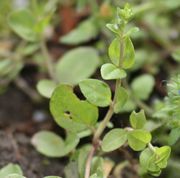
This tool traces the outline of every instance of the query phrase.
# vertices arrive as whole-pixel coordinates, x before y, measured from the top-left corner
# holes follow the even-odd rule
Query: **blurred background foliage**
[[[132,95],[132,99],[127,107],[122,109],[122,113],[130,111],[132,108],[143,107],[149,115],[149,130],[153,130],[154,140],[154,144],[171,144],[173,149],[171,159],[168,167],[163,173],[162,177],[171,178],[179,178],[180,172],[180,143],[178,139],[180,135],[180,104],[179,100],[180,82],[180,48],[180,1],[176,0],[82,0],[57,0],[56,11],[51,21],[44,32],[45,39],[47,42],[49,52],[55,63],[67,57],[61,57],[71,50],[85,46],[92,47],[95,53],[95,59],[99,61],[94,64],[92,71],[86,77],[93,75],[94,78],[99,78],[99,73],[97,69],[99,65],[109,61],[107,49],[113,37],[111,33],[106,29],[105,24],[111,21],[117,6],[122,7],[126,2],[130,3],[133,8],[134,14],[131,24],[137,26],[140,30],[132,35],[136,53],[136,64],[129,72],[129,77],[124,84]],[[39,48],[39,42],[30,42],[23,40],[14,33],[10,28],[7,21],[9,15],[13,10],[26,7],[32,9],[34,0],[0,0],[0,91],[2,95],[5,91],[9,84],[13,83],[22,89],[29,95],[36,97],[35,85],[41,78],[48,78],[46,67],[44,65],[44,58]],[[146,86],[152,81],[152,92],[147,94],[147,97],[143,98],[134,97],[133,86],[137,89],[136,85],[142,89],[146,90]],[[30,80],[24,77],[22,72],[30,66],[36,68],[38,72],[34,78]],[[66,69],[59,64],[58,75],[67,76]],[[38,0],[42,9],[47,2],[46,0]],[[70,62],[62,65],[72,67],[76,65]],[[84,52],[80,59],[86,58],[88,54]],[[145,74],[154,79],[142,78]],[[83,64],[78,70],[86,70]],[[70,55],[77,59],[78,55]],[[66,77],[59,80],[66,81]],[[72,81],[74,85],[78,81]],[[114,86],[110,83],[112,90]],[[68,74],[71,75],[71,70]]]

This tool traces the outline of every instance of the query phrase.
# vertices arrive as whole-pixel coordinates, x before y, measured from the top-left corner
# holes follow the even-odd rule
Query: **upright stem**
[[[45,40],[43,39],[42,38],[41,45],[41,49],[44,56],[46,60],[45,61],[48,72],[51,78],[56,82],[58,82],[58,81],[54,73],[54,69],[53,60],[48,51]]]
[[[109,107],[109,108],[103,120],[100,124],[94,135],[93,140],[93,145],[88,155],[88,157],[86,163],[85,174],[85,178],[89,178],[90,176],[91,164],[93,157],[95,153],[95,152],[99,146],[99,140],[104,130],[107,126],[107,125],[111,118],[114,112],[114,106],[115,102],[117,99],[117,94],[118,88],[121,84],[121,80],[119,79],[116,80],[115,92],[113,100]],[[119,67],[121,67],[123,61],[124,51],[124,44],[122,36],[120,39],[120,52]]]
[[[107,125],[107,124],[110,120],[114,112],[113,104],[111,104],[103,120],[100,124],[100,125],[96,131],[94,135],[93,140],[94,143],[97,142],[97,141],[103,132]]]
[[[86,164],[85,177],[85,178],[89,178],[90,174],[91,167],[91,163],[94,153],[96,150],[97,149],[93,146],[92,145],[90,152],[89,152]]]

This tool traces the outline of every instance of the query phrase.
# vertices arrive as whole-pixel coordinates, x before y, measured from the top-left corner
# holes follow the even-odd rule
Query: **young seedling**
[[[128,100],[128,91],[123,85],[123,80],[127,75],[127,69],[130,69],[134,65],[135,61],[134,59],[135,55],[133,44],[130,37],[131,34],[139,29],[135,27],[129,29],[127,25],[133,15],[132,10],[128,4],[122,9],[117,8],[117,14],[112,24],[107,24],[107,27],[114,33],[115,37],[109,47],[108,51],[111,62],[101,65],[101,75],[104,80],[115,80],[115,89],[113,97],[110,87],[103,81],[95,79],[84,79],[79,84],[80,89],[86,100],[81,100],[73,93],[73,89],[71,86],[64,84],[59,85],[54,91],[51,97],[50,104],[50,110],[57,124],[66,130],[66,137],[65,141],[54,133],[47,131],[42,131],[38,133],[33,137],[32,142],[39,152],[52,157],[58,157],[67,155],[70,153],[74,152],[71,159],[75,161],[68,164],[68,171],[72,169],[71,176],[77,174],[77,177],[86,178],[99,178],[108,177],[109,174],[114,164],[103,157],[101,153],[110,152],[128,144],[134,151],[141,151],[140,158],[141,174],[145,174],[148,173],[154,176],[160,175],[162,169],[166,167],[171,150],[169,146],[156,147],[151,144],[152,137],[150,132],[145,129],[146,119],[144,111],[140,110],[139,112],[133,111],[130,115],[130,127],[122,128],[113,128],[102,138],[105,128],[107,128],[114,113],[119,113]],[[92,142],[75,151],[80,139],[90,135],[92,135]],[[98,123],[98,107],[107,107],[108,105],[109,108],[103,120]],[[70,177],[70,173],[66,170],[65,171],[66,177]],[[110,165],[108,170],[104,168],[106,164]]]

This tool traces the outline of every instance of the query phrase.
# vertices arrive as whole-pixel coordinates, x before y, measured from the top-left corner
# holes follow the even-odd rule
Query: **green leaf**
[[[94,48],[88,47],[80,47],[75,49],[74,49],[65,54],[57,63],[55,68],[55,72],[57,77],[58,78],[60,83],[63,83],[75,85],[81,81],[82,80],[87,78],[93,74],[96,70],[99,65],[100,60],[97,52]]]
[[[131,113],[130,118],[130,122],[132,127],[136,129],[142,129],[144,126],[146,122],[146,118],[145,115],[144,110],[141,110],[141,111],[137,113],[134,111]]]
[[[114,150],[122,146],[127,140],[127,132],[125,130],[121,129],[114,129],[112,130],[106,134],[102,141],[102,150],[106,152],[109,152]]]
[[[64,170],[65,178],[79,178],[78,171],[78,165],[76,161],[70,161],[67,166],[66,166]]]
[[[58,176],[45,176],[47,177],[43,177],[46,178],[62,178]]]
[[[104,178],[99,176],[96,174],[96,173],[92,175],[91,174],[90,178]]]
[[[180,62],[180,48],[176,49],[172,54],[172,58],[173,57],[175,61]]]
[[[23,175],[22,171],[19,165],[10,163],[11,164],[9,164],[4,167],[0,169],[0,178],[4,178],[10,174],[16,174]]]
[[[126,77],[126,72],[122,69],[119,68],[112,64],[108,63],[107,64],[103,64],[101,68],[101,75],[103,79],[108,80],[117,79],[121,79]]]
[[[40,44],[38,43],[31,43],[27,44],[23,49],[22,47],[21,52],[24,54],[22,55],[28,56],[33,54],[40,48]]]
[[[95,156],[95,158],[94,156],[91,164],[91,174],[97,173],[98,171],[98,174],[103,176],[103,169],[104,159],[103,158],[99,156]]]
[[[24,176],[17,174],[10,174],[5,177],[6,178],[26,178]]]
[[[132,43],[130,38],[128,37],[126,37],[124,41],[125,45],[124,43],[124,53],[122,67],[126,69],[127,69],[131,68],[134,64],[135,60],[135,56],[134,47]]]
[[[180,128],[173,128],[170,133],[169,136],[168,141],[170,145],[172,145],[176,143],[180,137]]]
[[[131,87],[133,92],[136,98],[137,97],[139,99],[145,100],[149,98],[149,96],[151,93],[155,84],[154,78],[150,75],[149,74],[145,74],[140,76],[136,78],[135,78],[131,84]]]
[[[116,34],[119,34],[119,29],[117,25],[115,24],[106,24],[106,27],[111,31]]]
[[[117,96],[114,106],[114,111],[115,113],[119,113],[123,107],[126,103],[128,99],[129,96],[128,95],[127,91],[122,87],[118,87],[117,92]]]
[[[47,98],[50,98],[53,92],[56,87],[56,83],[55,82],[51,80],[43,79],[44,80],[40,80],[37,85],[37,89],[39,93],[43,96]]]
[[[119,38],[115,38],[111,43],[108,49],[108,53],[111,60],[113,64],[116,64],[114,65],[119,66],[120,54],[120,42]]]
[[[139,30],[139,28],[137,27],[133,27],[126,32],[126,36],[131,36],[133,34],[138,32]]]
[[[128,37],[126,37],[123,42],[124,42],[124,52],[122,66],[125,69],[131,68],[134,64],[135,60],[135,54],[133,45],[130,38]],[[119,66],[120,56],[120,40],[119,38],[115,38],[110,45],[108,50],[109,56],[112,62],[117,66]]]
[[[32,139],[32,143],[39,152],[47,156],[52,157],[61,157],[66,155],[76,147],[79,142],[79,139],[75,134],[71,135],[73,134],[68,135],[68,136],[65,141],[59,136],[56,134],[52,132],[48,131],[40,131],[34,135]]]
[[[88,154],[91,148],[91,146],[90,145],[87,145],[83,146],[83,147],[79,149],[78,162],[78,171],[81,178],[85,177],[84,176],[85,167]]]
[[[99,31],[97,27],[94,19],[90,18],[90,19],[85,20],[78,25],[78,27],[71,31],[71,32],[60,38],[60,42],[64,44],[72,45],[76,45],[86,42],[90,41],[90,40],[95,38],[98,34]]]
[[[164,147],[156,148],[155,151],[156,155],[156,159],[155,163],[161,168],[165,168],[167,166],[167,162],[171,152],[171,148],[168,146],[162,146]]]
[[[152,175],[155,176],[159,176],[161,172],[161,169],[166,167],[167,165],[167,161],[170,155],[171,149],[169,146],[164,146],[159,148],[155,147],[153,148],[155,148],[155,152],[154,152],[148,148],[147,148],[141,153],[140,158],[140,164],[143,168],[144,170],[148,172]]]
[[[11,28],[12,28],[14,32],[16,32],[19,36],[28,41],[32,41],[32,42],[37,40],[37,35],[33,28],[35,28],[34,27],[36,20],[35,18],[29,10],[25,9],[22,9],[15,11],[11,13],[8,19],[8,23]]]
[[[46,178],[62,178],[58,176],[45,176],[47,177],[43,177]]]
[[[135,109],[136,109],[136,105],[133,100],[129,98],[125,104],[120,110],[120,112],[130,112]]]
[[[136,151],[144,150],[143,149],[147,146],[145,145],[151,141],[151,135],[148,131],[140,129],[136,130],[133,130],[128,133],[128,143],[131,148]]]
[[[79,99],[73,92],[71,87],[66,85],[59,85],[54,91],[51,98],[50,103],[50,108],[51,112],[54,117],[55,121],[62,127],[72,132],[71,128],[72,129],[78,132],[83,130],[87,128],[85,125],[95,125],[97,121],[98,117],[98,111],[97,107],[83,100],[79,100]]]
[[[148,148],[147,148],[141,152],[140,157],[140,162],[141,168],[142,166],[144,170],[147,171],[149,168],[149,164],[150,160],[154,153]]]
[[[85,79],[79,83],[80,88],[84,96],[86,97],[89,102],[97,106],[103,107],[108,106],[111,102],[111,91],[108,85],[105,83],[101,81],[94,79]]]
[[[86,125],[82,123],[78,122],[75,121],[70,118],[57,118],[59,117],[55,118],[55,120],[59,126],[60,126],[66,130],[72,132],[78,133],[88,129]]]
[[[154,152],[148,148],[147,148],[141,152],[140,157],[140,163],[141,167],[145,170],[145,172],[151,173],[150,174],[155,176],[161,173],[161,169],[158,167],[159,166],[155,164],[155,160],[156,160]]]

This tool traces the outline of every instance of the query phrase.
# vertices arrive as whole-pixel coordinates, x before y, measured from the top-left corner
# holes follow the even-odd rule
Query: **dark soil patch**
[[[66,159],[50,159],[38,153],[31,145],[30,140],[33,134],[40,130],[51,130],[55,128],[55,123],[54,125],[53,120],[48,113],[43,113],[47,110],[41,106],[34,105],[28,97],[15,87],[11,86],[6,93],[0,96],[0,168],[10,163],[18,163],[22,168],[25,176],[29,178],[40,178],[44,176],[51,175],[63,176],[63,171],[67,161]]]

